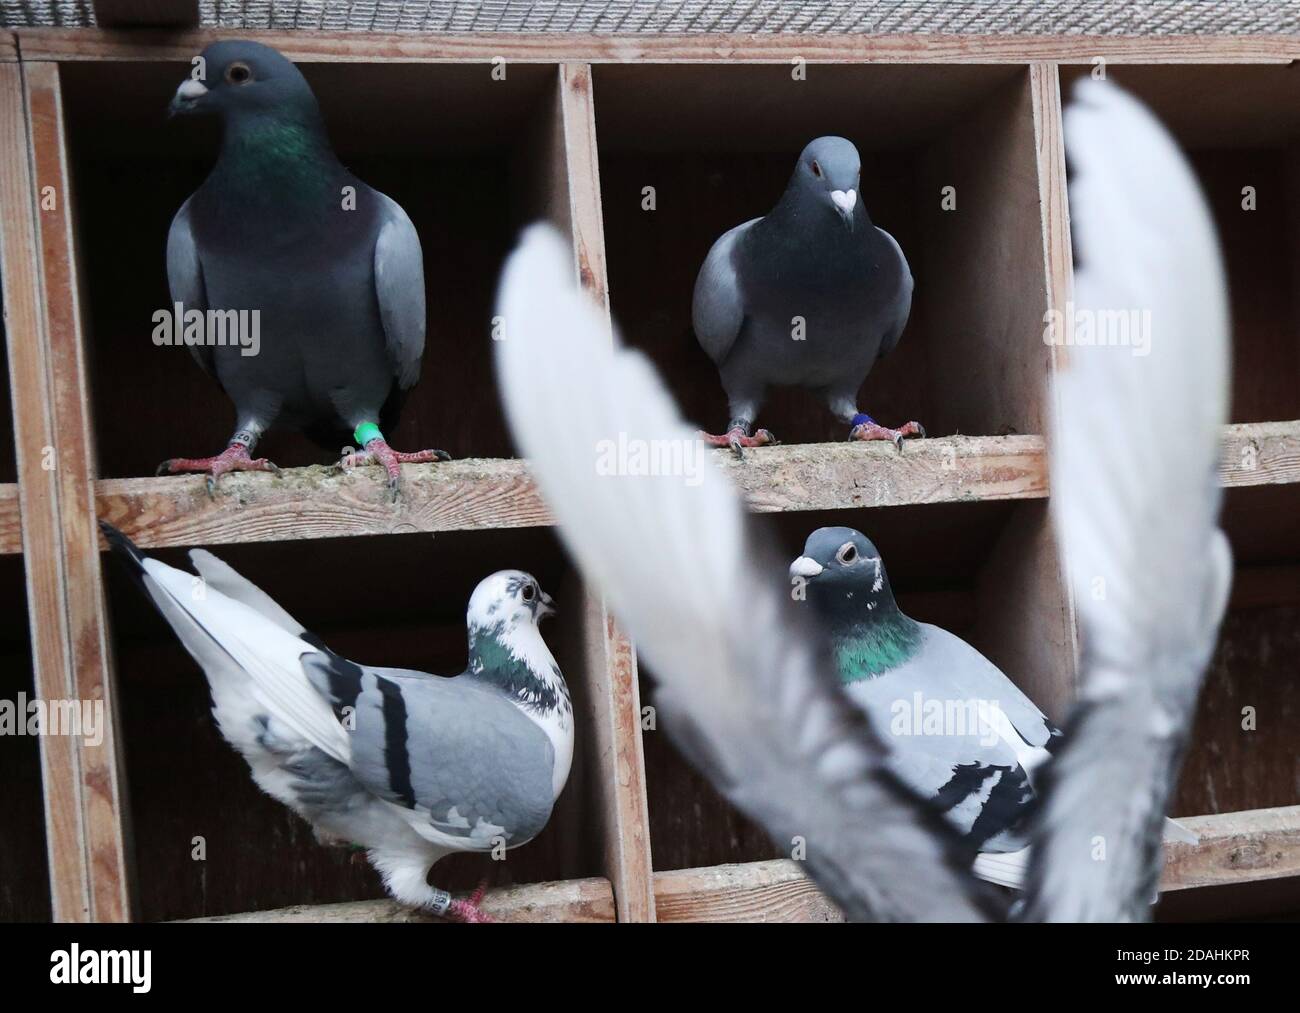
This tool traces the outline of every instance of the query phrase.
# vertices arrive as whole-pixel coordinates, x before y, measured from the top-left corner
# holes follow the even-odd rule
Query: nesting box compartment
[[[335,454],[294,435],[270,434],[259,448],[285,475],[229,475],[210,501],[201,476],[149,477],[161,459],[219,451],[234,421],[227,399],[185,352],[152,345],[152,313],[169,305],[163,253],[170,218],[211,166],[218,140],[211,124],[164,121],[165,106],[210,33],[156,37],[36,31],[0,60],[0,199],[29,211],[0,220],[10,384],[0,386],[17,444],[0,446],[0,606],[31,621],[0,628],[3,691],[104,698],[117,719],[103,747],[0,739],[6,766],[22,776],[0,857],[25,868],[21,884],[0,895],[0,918],[169,919],[214,916],[282,917],[275,909],[313,903],[320,918],[390,917],[376,874],[346,851],[317,845],[307,825],[258,791],[212,724],[206,680],[122,571],[102,557],[93,517],[104,516],[165,562],[183,566],[187,546],[210,546],[346,657],[452,675],[465,665],[464,605],[477,580],[503,566],[531,570],[562,605],[559,619],[543,630],[574,695],[578,743],[570,782],[545,833],[503,863],[459,855],[435,869],[435,882],[466,890],[488,869],[496,886],[520,887],[520,917],[566,920],[826,919],[837,916],[785,855],[693,772],[643,710],[653,691],[633,645],[563,552],[524,461],[515,460],[495,390],[490,329],[497,274],[522,225],[547,217],[574,240],[574,276],[633,346],[645,350],[692,421],[716,432],[728,413],[716,370],[690,333],[691,290],[702,258],[721,232],[772,208],[804,144],[821,133],[848,136],[863,154],[862,199],[874,222],[897,237],[917,282],[912,315],[898,348],[865,380],[859,406],[888,425],[917,418],[932,436],[905,448],[855,444],[810,392],[773,390],[759,420],[787,444],[719,460],[786,559],[816,526],[857,526],[878,544],[904,612],[968,638],[1058,722],[1075,696],[1077,623],[1052,539],[1043,437],[1047,388],[1060,352],[1043,339],[1047,315],[1068,306],[1072,281],[1060,91],[1092,65],[1084,39],[1021,53],[1014,42],[957,54],[927,36],[833,54],[792,74],[797,47],[728,52],[667,40],[540,53],[535,40],[370,35],[364,45],[325,31],[276,39],[311,83],[342,162],[407,208],[423,242],[428,310],[424,372],[390,438],[398,448],[443,447],[458,460],[407,469],[404,500],[391,507],[375,474],[329,475]],[[1111,61],[1107,72],[1142,96],[1191,150],[1224,240],[1234,312],[1234,400],[1221,474],[1238,578],[1173,809],[1203,832],[1203,845],[1170,857],[1164,884],[1174,891],[1161,917],[1223,917],[1295,910],[1300,879],[1300,776],[1293,742],[1300,607],[1300,270],[1299,75],[1293,66],[1130,66]],[[1194,50],[1212,65],[1219,42]],[[1249,185],[1260,210],[1241,209]],[[40,467],[48,445],[61,467]]]
[[[716,367],[700,348],[691,329],[691,297],[697,273],[713,242],[726,230],[768,212],[783,192],[802,148],[816,136],[839,133],[855,143],[862,158],[861,199],[873,223],[894,236],[908,260],[915,282],[911,316],[897,349],[873,368],[861,392],[860,408],[890,427],[919,419],[931,436],[1042,432],[1042,393],[1051,349],[1041,340],[1047,295],[1031,83],[1025,66],[824,66],[800,81],[789,66],[604,66],[595,68],[596,119],[612,311],[626,341],[645,350],[665,375],[687,418],[717,433],[729,418]],[[787,443],[845,439],[847,431],[814,392],[773,388],[758,421]]]

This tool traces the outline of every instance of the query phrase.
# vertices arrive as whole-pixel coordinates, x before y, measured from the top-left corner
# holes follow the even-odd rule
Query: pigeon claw
[[[779,440],[767,429],[759,429],[751,437],[743,428],[735,427],[725,434],[715,435],[700,431],[699,438],[708,445],[721,448],[728,448],[740,459],[744,458],[743,448],[779,444]]]
[[[904,438],[913,436],[925,439],[926,431],[920,423],[911,420],[898,429],[892,429],[872,423],[864,423],[854,427],[850,432],[849,439],[861,441],[888,441],[893,442],[897,450],[902,453]]]
[[[496,920],[481,909],[481,904],[486,892],[488,882],[485,877],[468,898],[453,900],[444,917],[448,920],[465,923],[492,923]]]
[[[279,474],[280,470],[274,463],[264,458],[256,459],[251,458],[246,447],[238,443],[229,445],[221,454],[209,458],[191,459],[169,459],[161,463],[154,473],[159,476],[171,474],[192,473],[208,473],[206,487],[210,497],[215,497],[216,486],[222,474],[235,471],[263,471]]]
[[[451,455],[442,450],[432,449],[413,452],[399,452],[394,450],[381,438],[369,440],[364,450],[346,452],[336,466],[343,471],[350,471],[360,466],[382,464],[388,476],[387,488],[392,502],[396,503],[400,494],[402,464],[427,463],[451,461]]]

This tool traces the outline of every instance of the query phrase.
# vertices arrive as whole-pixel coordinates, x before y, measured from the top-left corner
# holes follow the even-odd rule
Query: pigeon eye
[[[822,177],[822,171],[819,163],[817,160],[813,160],[811,164],[811,168],[814,175],[818,177]]]
[[[242,84],[246,83],[252,79],[252,71],[246,64],[239,62],[235,62],[228,66],[225,73],[225,78],[229,83],[236,84]]]
[[[856,561],[858,554],[856,547],[851,542],[842,547],[837,554],[837,558],[842,564],[849,565]]]
[[[531,602],[535,596],[535,588],[531,585],[526,585],[521,592],[522,599],[526,602]]]

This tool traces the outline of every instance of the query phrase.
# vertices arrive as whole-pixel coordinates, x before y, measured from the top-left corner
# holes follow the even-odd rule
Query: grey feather
[[[377,193],[383,207],[383,221],[375,247],[375,285],[389,358],[400,388],[404,390],[414,385],[419,377],[425,341],[426,315],[422,252],[418,236],[413,225],[403,209],[388,197]]]
[[[173,302],[182,304],[184,310],[206,311],[208,307],[200,257],[193,233],[189,213],[190,202],[188,198],[175,215],[169,229],[166,251],[166,262],[169,290]],[[205,372],[215,376],[213,360],[214,348],[201,343],[189,346],[191,354]]]

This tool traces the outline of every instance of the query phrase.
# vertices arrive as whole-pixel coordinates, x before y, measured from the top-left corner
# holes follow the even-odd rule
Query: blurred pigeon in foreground
[[[601,589],[658,675],[664,727],[720,790],[782,845],[803,837],[809,873],[850,918],[980,919],[996,912],[965,868],[954,830],[889,771],[885,747],[835,685],[830,651],[764,577],[763,558],[737,494],[706,459],[644,357],[610,344],[601,316],[572,286],[572,257],[551,231],[534,227],[507,263],[498,304],[512,335],[496,349],[503,397],[514,434],[569,546],[589,578]],[[1213,475],[1226,389],[1226,341],[1223,278],[1203,204],[1184,164],[1151,117],[1111,87],[1093,84],[1069,134],[1085,188],[1073,217],[1089,259],[1079,277],[1083,307],[1151,306],[1159,322],[1148,358],[1134,357],[1129,348],[1070,349],[1053,446],[1053,496],[1070,570],[1077,579],[1105,576],[1108,598],[1083,604],[1085,697],[1044,775],[1044,817],[1032,829],[1033,858],[1023,911],[1027,918],[1145,918],[1158,876],[1162,820],[1205,664],[1224,604],[1229,566],[1225,541],[1215,528],[1218,494]],[[611,446],[677,464],[672,468],[610,467]],[[1089,173],[1117,191],[1099,202],[1087,189]]]
[[[101,521],[101,528],[208,678],[216,721],[223,735],[247,761],[258,786],[311,823],[322,843],[352,842],[363,847],[390,894],[399,902],[463,922],[491,920],[477,908],[483,886],[468,900],[456,899],[426,882],[430,868],[448,854],[524,845],[542,830],[567,779],[573,753],[573,715],[567,686],[538,629],[538,622],[553,611],[551,600],[528,573],[510,570],[497,572],[478,583],[468,607],[469,663],[463,675],[447,679],[412,671],[359,666],[333,653],[267,595],[212,554],[198,548],[189,555],[202,580],[145,556],[113,526]]]
[[[236,406],[236,429],[227,448],[214,458],[166,460],[158,472],[208,471],[210,493],[221,474],[234,470],[277,470],[271,462],[249,457],[261,435],[272,427],[301,431],[331,450],[353,438],[364,450],[344,456],[341,466],[382,463],[396,497],[402,463],[449,459],[443,451],[395,452],[379,429],[395,425],[403,393],[418,381],[425,341],[425,299],[421,244],[412,223],[398,204],[356,178],[339,162],[328,141],[316,99],[299,69],[272,48],[244,40],[210,44],[202,53],[207,75],[182,82],[171,105],[173,115],[219,115],[224,128],[220,155],[210,175],[175,214],[167,241],[167,270],[172,299],[188,311],[257,311],[260,315],[258,345],[242,346],[228,334],[226,344],[191,343],[191,351],[204,370],[216,378]]]
[[[1225,276],[1209,211],[1187,162],[1155,119],[1139,103],[1112,85],[1083,80],[1064,119],[1072,167],[1071,214],[1077,256],[1074,319],[1092,322],[1149,310],[1148,355],[1101,330],[1093,343],[1066,348],[1056,382],[1051,434],[1051,507],[1066,569],[1075,586],[1082,647],[1080,702],[1067,724],[1064,747],[1049,772],[1040,843],[1034,848],[1027,918],[1059,920],[1145,920],[1162,868],[1159,827],[1177,780],[1203,674],[1217,638],[1232,578],[1231,550],[1217,522],[1221,496],[1217,476],[1221,428],[1228,411],[1230,327]]]
[[[1013,682],[973,647],[947,630],[911,619],[899,610],[880,554],[866,537],[852,528],[830,527],[814,531],[789,569],[792,581],[819,619],[829,639],[835,672],[846,693],[863,710],[890,751],[890,768],[921,797],[931,799],[977,855],[975,874],[1003,886],[1020,887],[1027,859],[1027,819],[1035,803],[1034,772],[1057,746],[1061,734]]]
[[[896,346],[910,314],[913,281],[906,259],[894,238],[872,224],[860,195],[860,160],[856,147],[843,137],[816,138],[802,151],[783,196],[768,214],[730,229],[714,243],[698,275],[693,298],[693,325],[700,344],[718,366],[731,413],[727,434],[703,437],[713,445],[740,449],[776,442],[767,429],[750,434],[769,385],[804,386],[821,392],[834,415],[850,426],[851,439],[893,441],[901,450],[903,437],[926,434],[914,420],[896,430],[883,427],[858,409],[857,392],[874,364]]]
[[[603,319],[573,284],[572,256],[552,229],[534,225],[507,263],[497,309],[511,331],[497,351],[503,398],[513,431],[569,546],[587,575],[608,594],[613,608],[662,682],[656,699],[662,726],[732,803],[761,823],[781,849],[805,841],[809,871],[851,919],[981,920],[997,915],[996,904],[964,869],[970,863],[954,832],[885,767],[885,749],[831,678],[829,657],[792,607],[751,532],[739,496],[710,463],[704,446],[683,420],[643,356],[611,346]],[[685,468],[647,473],[596,467],[611,445],[677,454]]]

